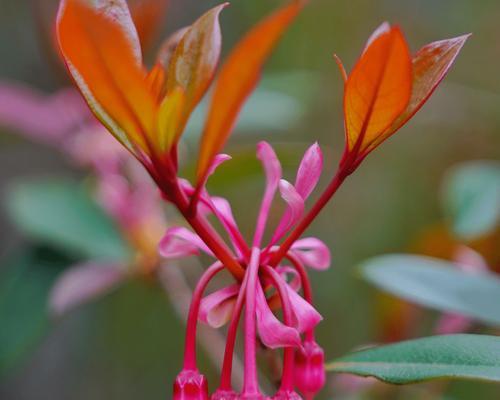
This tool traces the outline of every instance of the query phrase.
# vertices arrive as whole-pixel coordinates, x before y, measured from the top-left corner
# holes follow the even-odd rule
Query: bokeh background
[[[472,36],[448,76],[431,100],[407,126],[370,156],[344,186],[309,231],[330,245],[334,261],[330,271],[311,274],[319,309],[325,318],[317,333],[329,359],[365,344],[432,334],[432,325],[438,314],[420,310],[382,295],[359,278],[355,267],[367,257],[390,252],[423,251],[439,253],[447,240],[440,185],[447,170],[458,162],[500,158],[500,2],[493,0],[469,1],[465,0],[312,0],[267,65],[259,101],[247,113],[226,148],[235,160],[222,168],[211,184],[212,191],[230,199],[237,219],[246,235],[251,234],[264,179],[253,156],[256,142],[264,139],[274,144],[285,165],[289,180],[308,143],[318,140],[326,154],[326,177],[332,173],[343,148],[342,104],[342,81],[331,54],[338,53],[348,69],[353,65],[368,36],[384,20],[401,25],[413,50],[431,41],[472,32]],[[41,399],[164,399],[170,397],[170,385],[180,366],[183,341],[182,323],[157,283],[147,279],[138,279],[64,317],[46,321],[43,296],[55,276],[75,257],[59,252],[20,233],[3,207],[0,213],[0,274],[5,274],[21,252],[29,264],[32,253],[41,253],[51,272],[49,277],[31,269],[29,279],[32,283],[14,298],[3,295],[0,279],[0,310],[10,317],[0,320],[0,341],[15,336],[28,338],[14,350],[16,361],[3,368],[0,377],[0,398],[8,400]],[[20,82],[51,93],[69,84],[46,38],[54,0],[20,1],[0,0],[0,81]],[[13,182],[56,176],[80,180],[86,177],[55,149],[23,138],[11,129],[0,128],[0,193],[4,198]],[[381,384],[366,394],[345,394],[332,376],[321,398],[412,399],[496,399],[500,394],[497,387],[488,384],[439,382],[395,389]],[[275,0],[235,0],[223,13],[224,54],[255,21],[282,2]],[[158,40],[195,19],[200,13],[214,5],[214,1],[170,0]],[[185,175],[189,175],[197,146],[196,126],[186,141]],[[11,324],[29,312],[38,317],[35,323]],[[203,362],[214,382],[213,365],[205,358]]]

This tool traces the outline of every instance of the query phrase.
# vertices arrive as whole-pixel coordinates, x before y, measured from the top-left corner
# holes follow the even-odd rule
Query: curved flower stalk
[[[313,398],[325,383],[323,352],[314,337],[314,329],[322,318],[312,305],[312,291],[305,268],[309,267],[320,270],[328,268],[331,254],[325,244],[316,238],[300,238],[345,180],[375,148],[404,125],[424,103],[445,75],[465,41],[467,36],[433,43],[424,47],[412,58],[401,30],[385,23],[372,35],[351,74],[347,74],[338,60],[345,79],[344,108],[346,147],[337,172],[310,210],[306,212],[306,202],[319,181],[323,165],[321,150],[316,143],[307,150],[299,166],[294,183],[282,179],[281,165],[271,146],[265,142],[258,143],[257,156],[264,166],[266,184],[252,240],[247,242],[240,230],[227,200],[211,195],[205,187],[208,179],[230,156],[220,153],[231,132],[241,107],[256,85],[262,66],[283,33],[304,6],[304,1],[290,1],[252,28],[235,47],[218,73],[200,146],[196,181],[192,184],[178,176],[178,144],[190,115],[211,84],[215,75],[221,47],[219,16],[227,3],[214,7],[189,26],[178,31],[163,45],[154,67],[149,71],[143,66],[138,36],[124,0],[101,0],[90,5],[82,0],[62,0],[57,23],[58,41],[69,71],[94,113],[122,145],[141,162],[159,188],[164,199],[176,207],[191,227],[170,227],[160,243],[159,252],[166,259],[176,259],[204,252],[216,261],[201,277],[191,302],[186,337],[184,367],[174,383],[174,399],[208,399],[207,381],[196,365],[196,329],[198,319],[216,328],[230,322],[219,388],[212,394],[211,399],[265,399],[258,382],[256,361],[257,339],[269,349],[284,348],[282,378],[274,399],[300,399],[296,387],[308,398]],[[244,382],[240,393],[232,387],[231,377],[236,336],[240,320],[243,320],[244,357]],[[235,283],[202,297],[207,286],[224,268],[232,274]],[[286,206],[277,225],[269,231],[268,220],[278,193]],[[228,242],[210,222],[215,220],[225,232]],[[273,311],[282,310],[282,322]]]

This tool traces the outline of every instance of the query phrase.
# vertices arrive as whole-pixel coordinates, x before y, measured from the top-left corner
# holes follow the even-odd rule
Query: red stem
[[[238,331],[238,326],[242,311],[243,305],[245,301],[245,296],[248,274],[246,274],[241,284],[240,289],[227,333],[226,341],[226,345],[221,375],[221,379],[219,389],[224,391],[228,391],[232,390],[231,378],[232,376],[232,363],[236,340],[236,336]]]
[[[247,270],[248,280],[245,290],[246,296],[244,335],[244,371],[243,396],[253,396],[257,397],[259,393],[256,360],[256,296],[258,281],[258,277],[260,258],[260,249],[253,247],[250,260]]]
[[[304,294],[304,298],[309,304],[313,305],[313,297],[311,284],[305,268],[298,258],[289,252],[286,256],[291,262],[298,273],[300,277]],[[314,331],[315,330],[311,329],[307,331],[306,330],[305,335],[306,339],[310,340],[314,340]]]
[[[178,209],[197,234],[212,251],[219,261],[221,261],[237,280],[241,281],[244,275],[244,270],[220,236],[199,213],[191,214],[189,207],[189,201],[179,186],[177,180],[166,185],[162,184],[162,188],[172,202],[176,205]]]
[[[282,304],[284,323],[288,326],[293,326],[292,308],[285,284],[280,278],[279,274],[272,268],[267,266],[263,269],[269,276],[278,292]],[[283,368],[280,390],[287,391],[293,391],[294,387],[293,381],[294,359],[294,355],[295,349],[292,347],[284,347]]]
[[[186,330],[186,335],[184,357],[184,370],[196,370],[196,340],[197,324],[201,300],[206,287],[216,274],[220,272],[225,267],[221,262],[216,262],[206,270],[199,280],[193,293],[188,315]]]

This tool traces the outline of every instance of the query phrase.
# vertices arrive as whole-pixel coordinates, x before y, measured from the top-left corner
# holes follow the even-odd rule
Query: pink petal
[[[234,217],[230,203],[226,199],[222,197],[211,197],[211,201],[214,207],[225,222],[229,225],[233,227],[238,227]]]
[[[183,258],[192,255],[198,255],[200,250],[201,250],[207,254],[213,256],[213,252],[208,248],[198,235],[183,227],[173,227],[169,228],[159,244],[159,252],[162,257],[168,259]]]
[[[257,148],[257,158],[262,162],[266,177],[266,185],[265,192],[263,197],[259,214],[257,220],[256,229],[254,239],[254,245],[258,247],[260,244],[265,231],[267,221],[272,203],[282,175],[282,170],[281,165],[273,149],[269,143],[263,141],[258,143]]]
[[[210,200],[214,214],[217,216],[224,226],[230,238],[232,245],[240,259],[243,255],[247,247],[244,239],[241,233],[234,217],[230,203],[225,199],[221,197],[211,197]]]
[[[124,176],[116,174],[103,174],[100,178],[97,184],[97,198],[102,207],[114,218],[118,220],[122,224],[127,224],[130,219],[130,215],[134,208],[130,206],[129,200],[130,194],[128,182]]]
[[[228,286],[209,295],[203,298],[200,305],[199,318],[203,322],[215,328],[223,327],[231,318],[236,300],[236,296],[238,295],[240,289],[240,285],[234,285]]]
[[[286,180],[282,179],[279,184],[280,192],[281,196],[288,206],[270,242],[270,246],[274,245],[292,226],[296,224],[303,214],[305,205],[302,196],[297,191],[293,185]]]
[[[94,119],[71,131],[60,149],[69,154],[73,161],[79,166],[95,168],[98,173],[117,173],[124,163],[130,156],[128,152],[114,137],[107,132],[105,127]]]
[[[319,270],[325,270],[330,267],[331,259],[330,249],[320,240],[313,237],[308,238],[305,238],[295,241],[291,248],[291,250],[296,257],[306,266]]]
[[[226,154],[219,154],[214,157],[214,158],[211,162],[211,163],[204,178],[200,183],[199,185],[201,189],[201,195],[205,194],[206,190],[205,191],[205,186],[210,176],[214,174],[218,167],[224,163],[225,162],[231,159],[231,156],[230,156]],[[208,194],[206,194],[206,197],[208,197]],[[190,190],[187,191],[190,192]]]
[[[65,139],[77,131],[80,125],[85,122],[91,120],[91,115],[78,92],[73,89],[64,89],[52,95],[46,95],[31,88],[17,83],[0,82],[0,126],[15,130],[30,138],[53,144],[59,144],[61,139]]]
[[[93,300],[111,291],[128,276],[122,266],[114,264],[99,264],[90,262],[71,267],[62,274],[57,280],[52,289],[49,300],[49,309],[52,314],[59,316],[78,306]]]
[[[295,347],[301,345],[301,339],[298,330],[282,323],[273,313],[269,307],[262,288],[259,283],[257,286],[256,307],[256,312],[257,328],[262,341],[266,347],[273,349],[284,347]]]
[[[456,264],[462,271],[471,273],[476,274],[490,271],[489,267],[482,255],[471,248],[463,245],[460,245],[457,249],[454,255],[454,260]]]
[[[451,313],[445,313],[438,321],[435,330],[436,333],[440,335],[449,334],[462,333],[467,331],[471,326],[473,322],[472,319],[459,314]]]
[[[323,157],[321,149],[318,143],[314,143],[305,153],[298,170],[295,185],[296,190],[302,197],[305,202],[316,186],[322,173],[323,165]]]
[[[206,175],[210,176],[214,174],[218,167],[228,160],[231,160],[231,156],[230,156],[226,154],[219,154],[214,157],[214,158],[208,170],[208,174]]]
[[[246,244],[236,222],[230,205],[228,201],[221,197],[211,197],[204,188],[200,196],[197,210],[201,215],[205,216],[213,213],[224,226],[231,239],[233,246],[239,257],[245,252]],[[179,178],[179,182],[182,188],[188,196],[192,196],[195,192],[195,190],[188,181]],[[227,160],[229,156],[219,155],[220,157],[214,162],[218,165]]]
[[[297,293],[287,284],[287,289],[292,307],[294,315],[296,322],[296,326],[297,330],[301,333],[308,331],[314,328],[323,318],[313,306],[305,300]]]
[[[288,266],[280,266],[276,268],[279,273],[280,273],[283,278],[294,291],[299,291],[302,285],[300,276],[296,269]],[[291,278],[288,278],[287,275],[291,275]]]

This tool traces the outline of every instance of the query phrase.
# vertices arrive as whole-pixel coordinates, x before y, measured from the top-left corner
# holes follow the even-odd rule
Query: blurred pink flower
[[[4,81],[0,83],[0,126],[13,130],[31,139],[56,145],[79,130],[83,126],[93,119],[91,113],[78,92],[71,88],[65,88],[53,94],[45,94],[23,84]]]
[[[156,246],[167,226],[158,189],[153,185],[149,176],[134,158],[107,133],[105,128],[92,115],[77,90],[70,88],[62,89],[54,94],[44,94],[27,86],[15,83],[3,82],[0,85],[0,126],[13,130],[25,137],[54,147],[66,155],[73,164],[90,172],[95,180],[95,199],[120,228],[122,233],[135,251],[134,259],[130,260],[130,265],[106,264],[92,260],[68,268],[59,278],[54,285],[49,302],[50,310],[56,315],[60,315],[79,305],[92,300],[107,293],[135,273],[151,272],[158,263]]]
[[[458,268],[464,272],[472,274],[479,274],[485,272],[489,272],[490,270],[484,258],[476,251],[464,245],[459,245],[455,253],[454,263]],[[439,319],[435,327],[435,332],[438,334],[449,334],[466,332],[474,323],[473,319],[463,315],[455,313],[445,313]]]

